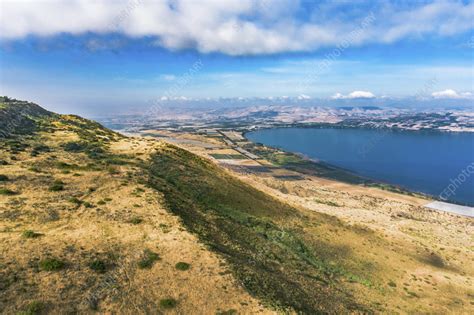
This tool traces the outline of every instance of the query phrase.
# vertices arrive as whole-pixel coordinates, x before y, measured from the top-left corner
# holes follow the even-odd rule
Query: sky
[[[36,102],[51,110],[89,115],[107,113],[120,113],[145,108],[153,103],[215,98],[292,98],[296,100],[333,101],[401,99],[414,101],[447,100],[474,106],[474,1],[368,1],[228,0],[126,0],[96,1],[78,0],[60,1],[46,0],[26,1],[0,0],[0,94]]]

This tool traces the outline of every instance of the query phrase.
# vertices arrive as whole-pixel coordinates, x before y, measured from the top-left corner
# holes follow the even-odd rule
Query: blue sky
[[[470,1],[288,1],[284,0],[168,1],[127,0],[123,1],[16,1],[2,0],[1,5],[0,38],[0,94],[35,101],[53,110],[91,115],[113,111],[119,112],[146,107],[152,100],[231,97],[270,97],[285,96],[318,99],[420,98],[453,99],[472,104],[474,85],[474,4]]]

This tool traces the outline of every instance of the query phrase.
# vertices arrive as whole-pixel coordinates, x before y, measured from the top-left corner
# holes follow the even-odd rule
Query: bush
[[[136,225],[141,223],[142,221],[143,223],[143,219],[139,217],[133,217],[129,222]]]
[[[79,206],[83,203],[81,200],[75,197],[71,197],[69,200],[69,202],[73,203]]]
[[[182,271],[186,271],[186,270],[190,269],[190,264],[183,262],[178,262],[175,266],[175,268]]]
[[[7,181],[10,179],[5,175],[0,175],[0,182],[3,181]]]
[[[176,307],[177,303],[177,301],[175,299],[171,298],[166,298],[168,299],[164,299],[160,300],[160,305],[162,308],[169,309]]]
[[[17,313],[17,315],[31,315],[40,314],[43,309],[44,309],[44,305],[42,302],[38,301],[34,301],[30,303],[29,303],[25,310]]]
[[[81,152],[86,150],[87,148],[87,143],[83,142],[69,142],[65,144],[64,143],[63,147],[65,151],[70,152]]]
[[[18,193],[12,190],[4,188],[0,188],[0,195],[12,196],[18,194]]]
[[[88,202],[84,202],[83,205],[87,208],[93,208],[94,206],[92,203]]]
[[[53,183],[49,188],[50,191],[57,192],[55,191],[60,191],[64,190],[64,184],[61,180],[57,180],[53,182]]]
[[[26,238],[36,238],[42,235],[39,233],[37,233],[31,230],[25,230],[22,234],[23,237]]]
[[[62,269],[65,267],[65,263],[62,261],[55,258],[47,258],[45,259],[40,261],[38,266],[40,270],[45,271],[57,271]]]
[[[89,268],[93,270],[98,273],[105,273],[107,268],[106,264],[104,261],[98,260],[94,260],[89,263]]]
[[[151,268],[156,261],[160,259],[159,255],[156,253],[155,253],[148,249],[146,249],[143,254],[143,255],[142,259],[138,262],[138,267],[141,269],[147,269]]]

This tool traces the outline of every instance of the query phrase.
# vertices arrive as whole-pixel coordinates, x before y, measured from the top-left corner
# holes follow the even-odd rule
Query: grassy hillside
[[[244,183],[230,176],[213,164],[184,150],[168,145],[163,144],[153,156],[150,181],[151,186],[163,193],[167,205],[170,210],[181,217],[185,226],[198,235],[213,250],[224,256],[231,265],[234,274],[249,291],[267,303],[280,309],[294,310],[309,314],[324,312],[368,311],[367,307],[355,300],[344,282],[351,281],[370,286],[371,282],[367,275],[353,263],[358,258],[341,248],[336,247],[321,240],[318,234],[309,235],[307,229],[318,231],[328,227],[341,229],[358,237],[357,233],[350,230],[337,220],[328,216],[301,212],[288,206]]]
[[[147,178],[146,161],[156,142],[123,137],[93,122],[76,116],[49,114],[42,109],[25,116],[31,127],[28,133],[9,133],[8,137],[0,140],[0,313],[13,314],[22,312],[26,314],[55,313],[160,313],[164,312],[193,313],[196,308],[205,313],[235,312],[268,313],[260,304],[233,281],[224,262],[212,252],[205,250],[195,237],[186,231],[177,218],[164,209],[160,194],[144,185]],[[10,116],[25,110],[19,102],[14,106],[4,106],[4,114]]]
[[[337,203],[311,203],[311,208],[287,203],[303,194],[307,198],[316,199],[314,190],[286,190],[284,197],[250,181],[244,182],[207,159],[165,142],[149,139],[124,137],[88,120],[72,115],[57,115],[25,102],[15,101],[14,105],[8,101],[1,106],[3,117],[13,117],[29,127],[28,132],[8,131],[0,142],[0,310],[5,313],[107,313],[244,314],[284,312],[295,313],[445,313],[449,311],[460,313],[471,308],[472,283],[468,240],[437,248],[431,241],[440,233],[433,229],[420,236],[415,224],[439,228],[423,210],[404,205],[403,225],[409,233],[390,236],[384,226],[349,223],[320,211],[337,207],[337,213],[353,213],[359,201],[368,207],[354,216],[372,215],[372,210],[386,207],[386,200],[373,198],[350,200],[346,192],[325,190]],[[462,236],[472,229],[469,221],[458,218],[449,229]]]

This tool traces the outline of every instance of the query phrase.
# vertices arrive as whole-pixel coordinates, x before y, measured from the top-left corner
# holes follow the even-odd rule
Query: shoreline
[[[290,151],[277,147],[271,146],[261,143],[254,142],[247,137],[248,133],[261,130],[284,128],[312,128],[308,126],[305,127],[293,126],[282,127],[276,126],[274,127],[265,127],[241,132],[243,138],[254,145],[262,145],[265,147],[295,155],[307,161],[316,165],[321,165],[333,168],[352,176],[358,177],[362,180],[366,180],[369,182],[361,185],[368,187],[376,187],[385,190],[384,186],[388,186],[388,190],[402,194],[415,195],[429,200],[425,207],[436,210],[446,212],[457,214],[470,217],[474,217],[474,213],[470,215],[463,213],[467,210],[455,211],[457,210],[444,210],[448,208],[453,209],[459,208],[461,209],[468,208],[474,211],[474,203],[464,203],[453,200],[444,200],[437,196],[427,193],[416,191],[397,184],[386,182],[382,180],[361,175],[355,171],[348,169],[309,157],[303,153]],[[444,207],[444,209],[432,207],[426,207],[436,202],[452,206],[450,207]],[[382,130],[384,129],[370,128],[358,128],[354,127],[346,128],[331,127],[334,129],[355,129],[378,130]],[[402,130],[397,130],[395,131],[412,132],[418,132],[420,131]],[[444,131],[440,131],[432,130],[436,133],[444,133]],[[323,129],[327,127],[315,127],[315,129]],[[348,182],[342,181],[340,181],[346,183]]]

